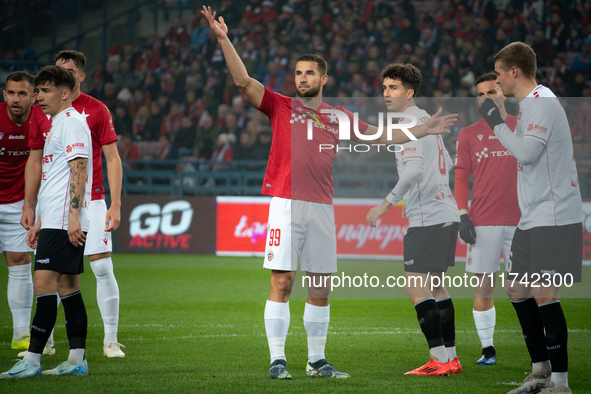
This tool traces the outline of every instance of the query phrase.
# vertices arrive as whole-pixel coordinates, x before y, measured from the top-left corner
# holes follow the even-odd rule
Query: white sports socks
[[[330,305],[325,307],[316,306],[306,303],[303,319],[305,328],[308,336],[308,358],[311,363],[318,361],[325,358],[325,347],[330,317]]]
[[[104,344],[111,343],[117,343],[118,320],[119,306],[119,290],[117,282],[113,272],[113,264],[111,258],[110,257],[98,260],[89,263],[97,280],[97,303],[99,307],[104,324]]]
[[[265,307],[264,315],[266,332],[270,351],[271,363],[278,359],[286,360],[285,351],[285,345],[287,333],[289,328],[290,320],[289,302],[283,303],[267,300]]]
[[[481,343],[483,349],[493,345],[493,341],[494,329],[496,321],[496,314],[494,306],[492,308],[486,311],[479,311],[473,310],[473,315],[475,324]]]
[[[31,272],[31,263],[23,265],[8,266],[8,273],[7,296],[8,302],[13,318],[13,338],[18,339],[30,332],[29,325],[30,327],[31,313],[34,293],[33,290],[33,284]]]

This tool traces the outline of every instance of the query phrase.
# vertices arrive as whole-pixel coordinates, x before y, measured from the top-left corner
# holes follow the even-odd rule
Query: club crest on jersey
[[[272,261],[274,257],[274,254],[272,250],[270,248],[267,255],[267,257],[268,261]]]
[[[478,138],[481,142],[484,135],[483,134],[478,134],[480,135],[477,135]]]
[[[72,149],[71,145],[68,145],[66,148],[66,152],[69,153],[71,153]]]

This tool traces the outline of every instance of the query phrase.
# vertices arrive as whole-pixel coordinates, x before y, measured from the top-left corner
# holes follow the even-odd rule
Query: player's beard
[[[308,90],[303,93],[298,89],[296,89],[297,93],[298,96],[304,98],[309,98],[314,97],[319,93],[320,89],[320,84],[319,84],[315,87],[310,86]]]

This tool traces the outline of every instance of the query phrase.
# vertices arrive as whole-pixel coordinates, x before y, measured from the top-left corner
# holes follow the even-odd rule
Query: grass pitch
[[[81,286],[88,313],[89,325],[87,352],[90,374],[86,377],[42,377],[19,380],[0,380],[0,393],[98,393],[125,392],[178,393],[221,392],[337,392],[452,393],[506,393],[524,379],[529,368],[529,359],[514,310],[506,298],[496,299],[497,321],[495,336],[498,364],[490,367],[476,366],[475,361],[480,355],[480,345],[472,317],[472,299],[455,298],[457,340],[457,351],[464,368],[463,373],[447,377],[425,377],[403,376],[404,372],[428,362],[428,350],[410,301],[404,298],[335,298],[331,300],[331,320],[326,351],[327,358],[339,369],[351,374],[351,379],[340,381],[305,377],[304,371],[307,355],[306,335],[302,320],[305,299],[294,298],[290,301],[291,323],[286,348],[291,381],[273,381],[268,378],[268,349],[264,332],[263,311],[268,294],[270,273],[263,269],[261,258],[239,258],[192,255],[114,254],[113,259],[121,296],[119,331],[119,341],[127,346],[125,359],[107,359],[102,357],[103,325],[96,302],[96,280],[87,262]],[[569,380],[574,393],[591,393],[591,299],[562,299],[562,304],[569,326]],[[12,321],[6,298],[6,291],[0,292],[0,371],[12,368],[17,351],[10,350]],[[43,369],[53,368],[68,357],[68,348],[63,312],[60,307],[55,330],[57,355],[41,359]],[[7,269],[4,260],[0,257],[0,289],[6,289]],[[402,275],[402,264],[391,263],[392,275]],[[451,271],[463,276],[463,264]],[[584,277],[591,275],[590,267],[584,267]]]

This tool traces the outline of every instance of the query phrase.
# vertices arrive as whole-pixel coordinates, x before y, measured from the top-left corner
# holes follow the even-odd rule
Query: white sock
[[[549,376],[551,373],[551,364],[549,360],[544,361],[532,363],[532,374],[536,376]]]
[[[285,349],[286,336],[289,328],[290,320],[289,302],[283,303],[267,300],[265,307],[264,315],[266,332],[270,351],[271,363],[278,359],[286,360]]]
[[[29,351],[28,350],[25,354],[25,355],[24,359],[36,365],[39,365],[42,355],[41,353],[33,353]]]
[[[449,361],[449,358],[446,349],[443,345],[435,347],[429,349],[430,355],[434,360],[438,362],[445,363]]]
[[[47,342],[46,345],[50,347],[55,347],[54,336],[54,330],[56,329],[52,329],[52,332],[51,332]],[[57,301],[57,306],[59,309],[59,306],[61,302],[59,295],[58,294]]]
[[[8,273],[7,296],[9,307],[11,311],[13,319],[13,338],[18,339],[25,335],[30,333],[30,328],[31,312],[34,294],[33,289],[33,284],[31,272],[31,263],[23,265],[8,266]]]
[[[446,352],[449,360],[450,361],[454,360],[457,356],[456,351],[456,347],[454,346],[452,347],[445,347]]]
[[[85,358],[85,349],[83,348],[77,348],[73,349],[70,349],[68,360],[71,364],[72,363],[78,364],[83,362]]]
[[[118,284],[114,275],[112,259],[109,257],[103,259],[97,260],[90,263],[92,269],[97,280],[97,303],[99,307],[104,324],[104,344],[111,343],[117,343],[118,320],[119,308],[119,291]]]
[[[568,372],[552,372],[551,377],[551,381],[557,386],[564,389],[568,389],[569,388],[568,381]]]
[[[494,305],[492,308],[486,311],[479,311],[473,310],[473,315],[475,324],[481,343],[483,349],[493,345],[493,340],[494,330],[496,322],[496,313]]]
[[[306,303],[303,319],[305,328],[308,335],[308,360],[312,363],[325,359],[325,347],[330,317],[330,306],[321,307]]]

